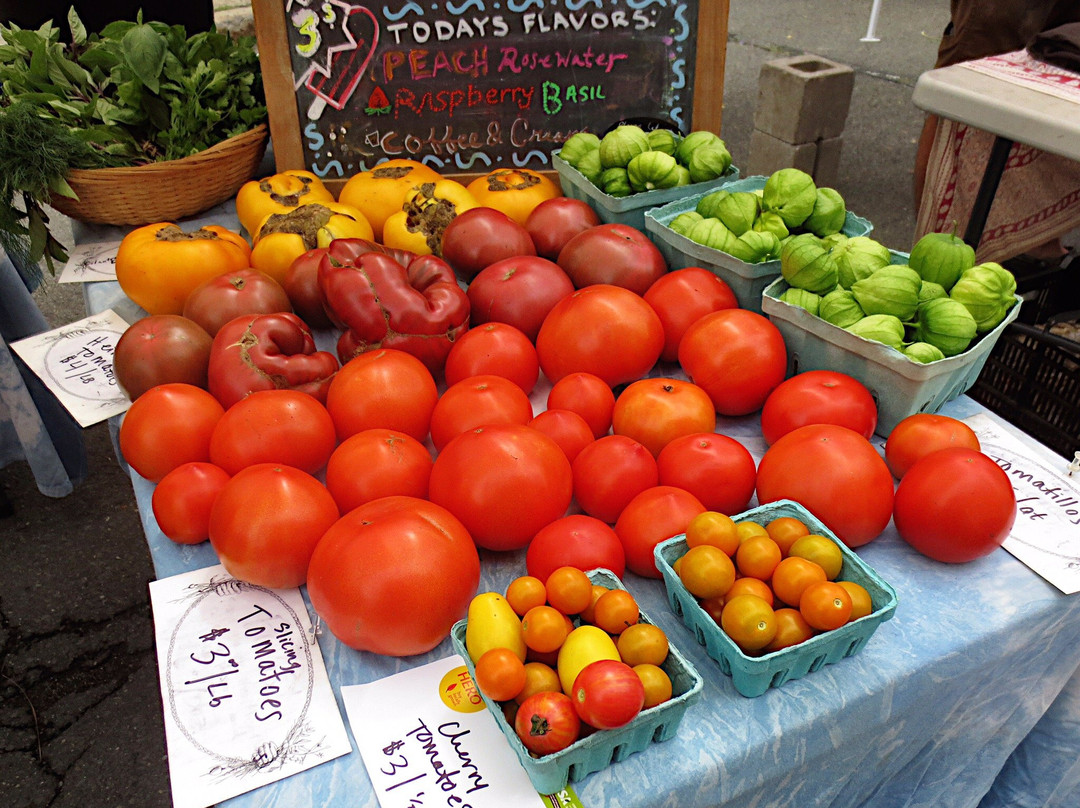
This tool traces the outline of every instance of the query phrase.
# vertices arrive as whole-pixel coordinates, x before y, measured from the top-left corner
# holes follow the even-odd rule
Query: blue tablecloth
[[[1080,598],[1064,595],[1002,549],[965,565],[944,565],[922,557],[902,542],[892,525],[858,553],[899,593],[895,617],[881,626],[861,652],[751,699],[742,697],[668,606],[661,582],[626,573],[624,584],[706,679],[702,696],[685,714],[676,736],[573,784],[585,806],[723,806],[727,808],[831,806],[981,807],[1080,806]],[[227,802],[230,808],[268,808],[272,806],[378,806],[356,745],[351,754]],[[367,682],[453,654],[448,640],[428,654],[403,660],[353,651],[325,632],[319,644],[340,703],[340,686]],[[178,546],[161,535],[149,507],[153,485],[132,472],[132,482],[158,578],[217,563],[210,545]],[[482,553],[482,590],[501,590],[525,569],[523,553]],[[738,437],[758,459],[764,451],[757,417],[721,420],[719,431]],[[98,311],[124,299],[116,284],[97,284],[86,292],[90,310]],[[942,410],[960,418],[985,410],[963,395]]]

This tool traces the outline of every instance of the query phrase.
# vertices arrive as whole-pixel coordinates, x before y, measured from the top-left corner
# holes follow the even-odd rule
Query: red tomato
[[[552,571],[564,566],[572,566],[585,571],[596,568],[605,568],[621,578],[625,571],[625,553],[618,537],[611,526],[594,517],[583,514],[570,514],[554,521],[537,532],[527,548],[526,561],[528,574],[545,582]]]
[[[438,390],[433,376],[421,360],[406,352],[392,349],[383,349],[362,353],[341,367],[329,388],[326,405],[335,425],[339,442],[354,434],[369,428],[386,428],[401,431],[422,442],[428,437],[432,412],[438,399]]]
[[[580,451],[572,466],[574,498],[585,513],[612,525],[630,501],[641,492],[656,485],[658,481],[657,461],[648,449],[630,437],[619,435],[608,435],[597,439]]]
[[[611,428],[615,399],[614,391],[604,380],[593,374],[584,372],[574,372],[563,377],[553,384],[548,394],[546,405],[548,409],[570,410],[579,414],[586,422],[592,430],[594,437],[599,438],[607,434]]]
[[[595,440],[592,430],[581,416],[570,410],[550,409],[540,413],[530,421],[528,425],[547,435],[557,443],[566,455],[571,464],[583,448]]]
[[[122,420],[119,432],[119,447],[125,461],[141,476],[152,482],[159,482],[168,472],[187,462],[210,460],[210,440],[215,427],[224,414],[222,406],[208,391],[192,385],[180,383],[168,383],[153,387],[134,401]]]
[[[659,484],[681,488],[695,495],[707,509],[729,515],[737,514],[745,510],[754,494],[756,479],[756,465],[752,454],[738,441],[725,435],[705,432],[676,438],[666,445],[657,458]]]
[[[260,463],[280,463],[294,466],[313,475],[325,466],[337,443],[334,423],[326,407],[311,395],[296,390],[278,389],[252,392],[229,408],[215,427],[210,443],[210,460],[233,475],[244,467]]]
[[[559,301],[574,291],[573,283],[560,267],[549,259],[530,256],[519,256],[490,264],[474,277],[467,288],[471,322],[474,327],[487,322],[503,322],[518,328],[534,342],[546,316]]]
[[[645,698],[644,685],[632,667],[618,660],[602,659],[588,664],[576,676],[572,690],[572,700],[579,717],[587,724],[598,729],[615,729],[628,723],[637,716],[644,704]]]
[[[678,348],[679,363],[692,381],[704,389],[712,399],[717,412],[729,416],[745,415],[761,409],[769,394],[783,381],[787,371],[787,353],[783,338],[776,326],[765,317],[749,310],[736,308],[717,311],[700,318],[687,328]]]
[[[426,499],[433,460],[427,447],[409,435],[393,430],[375,428],[354,434],[334,449],[326,466],[326,485],[343,514],[369,501],[391,495],[402,495]]]
[[[547,691],[533,694],[524,700],[518,707],[514,722],[515,731],[524,746],[531,752],[540,756],[560,751],[568,747],[578,739],[581,729],[581,723],[570,697],[561,692]]]
[[[894,489],[893,478],[881,456],[867,439],[847,427],[828,424],[801,426],[781,438],[766,451],[759,464],[757,474],[757,496],[761,505],[785,498],[799,502],[818,518],[849,547],[858,547],[877,537],[886,528],[892,513]]]
[[[483,375],[467,378],[452,385],[440,396],[431,416],[430,431],[433,444],[437,451],[441,451],[449,441],[462,433],[477,427],[498,424],[516,424],[527,425],[533,417],[532,404],[525,392],[514,382],[501,376]]]
[[[215,500],[210,514],[209,538],[223,566],[234,578],[273,589],[299,587],[305,583],[310,559],[317,543],[340,515],[330,492],[315,477],[294,467],[281,464],[265,463],[243,468],[227,482]]]
[[[691,519],[706,510],[699,500],[692,494],[682,489],[666,486],[656,486],[643,491],[632,499],[623,510],[615,524],[615,530],[623,545],[627,561],[627,567],[633,572],[644,577],[660,578],[661,574],[655,565],[654,547],[661,542],[684,532]]]
[[[582,231],[601,224],[601,220],[596,212],[587,202],[569,197],[561,196],[543,201],[531,211],[525,222],[525,227],[532,238],[538,255],[553,261],[557,259],[562,248],[569,240]]]
[[[312,555],[308,577],[308,591],[313,608],[337,638],[351,648],[395,657],[416,655],[431,650],[447,637],[454,623],[465,615],[479,584],[480,566],[477,550],[463,524],[445,509],[427,501],[405,496],[390,496],[371,501],[346,514],[326,531]]]
[[[204,462],[190,462],[177,467],[164,476],[154,489],[151,503],[156,522],[164,535],[173,541],[182,544],[197,544],[208,539],[210,510],[218,494],[230,478],[229,474],[218,466]]]
[[[471,279],[488,266],[498,261],[519,256],[536,256],[536,250],[528,231],[520,224],[501,211],[493,208],[481,206],[463,212],[454,217],[446,227],[442,236],[441,255],[451,266],[459,277],[466,280]]]
[[[492,550],[523,549],[540,529],[565,514],[572,498],[572,477],[570,463],[558,445],[546,435],[523,424],[503,424],[482,427],[463,433],[449,442],[435,459],[429,485],[429,500],[444,507],[462,521],[479,547]]]
[[[222,325],[239,316],[266,313],[289,312],[293,311],[290,298],[280,283],[269,275],[250,267],[238,269],[209,278],[190,292],[183,306],[183,315],[199,324],[213,337]]]
[[[132,401],[154,386],[167,383],[183,383],[206,389],[208,384],[208,369],[212,338],[203,328],[193,321],[179,315],[150,315],[139,320],[125,330],[114,348],[113,365],[118,384]]]
[[[877,422],[877,405],[870,391],[858,380],[843,373],[827,370],[811,370],[796,375],[782,382],[770,393],[763,406],[761,416],[762,434],[769,445],[795,428],[810,424],[834,424],[850,428],[869,440],[873,435]]]
[[[557,303],[545,319],[537,337],[536,344],[542,371],[553,384],[570,373],[587,372],[599,377],[612,387],[642,378],[653,366],[659,357],[664,342],[663,327],[658,316],[639,294],[617,286],[599,284],[580,289]]]
[[[539,361],[533,342],[518,328],[505,323],[491,322],[472,328],[456,340],[447,357],[443,375],[448,386],[472,376],[489,375],[503,376],[516,384],[528,395],[539,379]]]
[[[656,457],[671,440],[681,436],[710,431],[715,427],[716,415],[711,399],[705,391],[692,383],[678,379],[657,377],[638,380],[627,386],[616,400],[612,418],[613,434],[627,435],[645,446]]]
[[[598,225],[584,230],[569,240],[560,252],[557,261],[578,289],[595,284],[619,286],[642,296],[654,282],[667,272],[667,264],[659,250],[643,232],[629,225],[613,223]]]
[[[990,457],[977,450],[958,446],[938,450],[916,461],[902,477],[896,491],[894,509],[894,522],[901,537],[917,551],[935,560],[951,563],[963,563],[985,556],[1001,545],[1010,532],[1017,514],[1015,494],[1008,476]]]
[[[729,285],[715,274],[706,269],[698,267],[687,267],[672,271],[658,278],[643,295],[657,313],[663,324],[665,336],[665,345],[660,360],[671,362],[678,361],[678,347],[682,337],[688,327],[702,317],[715,311],[738,307],[738,302]]]
[[[978,451],[981,447],[978,437],[968,425],[957,419],[939,414],[917,413],[903,419],[890,431],[885,444],[885,459],[894,477],[900,480],[911,466],[925,455],[940,449],[959,446]]]
[[[281,284],[289,298],[295,313],[312,329],[328,329],[334,326],[325,308],[322,295],[318,283],[318,267],[323,255],[328,251],[325,247],[317,247],[304,253],[295,259],[287,271]]]

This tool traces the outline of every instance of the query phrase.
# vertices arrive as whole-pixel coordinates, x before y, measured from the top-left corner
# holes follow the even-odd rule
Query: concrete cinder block
[[[762,65],[759,77],[757,106],[755,111],[754,128],[779,140],[794,144],[803,144],[841,135],[848,115],[854,82],[854,71],[848,66],[810,54],[771,60]]]
[[[751,134],[750,151],[746,172],[747,176],[768,176],[777,170],[788,167],[798,168],[812,175],[817,161],[817,142],[812,142],[797,144],[790,143],[755,129]]]
[[[818,187],[835,187],[839,180],[842,140],[841,136],[819,140],[816,145],[817,147],[814,168],[811,173]]]

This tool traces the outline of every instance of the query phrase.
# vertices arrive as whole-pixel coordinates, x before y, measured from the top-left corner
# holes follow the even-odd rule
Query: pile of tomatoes
[[[687,551],[672,564],[682,583],[743,653],[753,656],[774,652],[804,642],[819,633],[833,630],[871,613],[872,605],[870,593],[857,582],[837,579],[843,568],[843,553],[831,537],[812,533],[804,522],[792,516],[778,516],[764,525],[748,520],[736,522],[730,516],[717,512],[705,512],[693,518],[686,529]]]
[[[502,703],[504,715],[527,750],[538,756],[563,750],[592,731],[618,729],[633,720],[640,711],[664,703],[672,697],[672,681],[662,666],[669,655],[668,639],[661,628],[643,620],[636,599],[624,588],[596,583],[578,567],[566,566],[553,570],[545,581],[530,575],[519,576],[508,585],[504,599],[494,592],[478,595],[471,606],[465,637],[478,688],[491,700]]]

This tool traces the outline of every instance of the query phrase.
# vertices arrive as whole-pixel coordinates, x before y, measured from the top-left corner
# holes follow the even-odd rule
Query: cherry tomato
[[[591,605],[593,588],[592,582],[584,571],[572,565],[565,565],[552,571],[545,580],[545,587],[549,604],[565,615],[574,615],[579,614]]]
[[[563,612],[550,605],[543,604],[532,607],[522,617],[522,633],[526,646],[533,651],[544,653],[556,651],[563,643],[570,630]]]
[[[325,484],[344,514],[365,503],[384,496],[401,495],[426,499],[433,459],[427,447],[409,435],[395,430],[375,428],[359,432],[348,438],[334,449],[326,465]]]
[[[492,322],[471,329],[456,340],[447,357],[443,375],[448,386],[472,376],[489,375],[503,376],[516,384],[527,394],[531,392],[539,377],[539,360],[533,343],[520,329],[504,323]]]
[[[298,587],[306,582],[310,558],[323,535],[338,519],[340,511],[326,488],[313,476],[294,467],[282,464],[262,463],[243,468],[227,482],[215,500],[210,514],[209,538],[223,566],[235,578],[272,589]]]
[[[902,477],[896,491],[894,521],[900,536],[920,553],[936,560],[951,563],[965,563],[989,554],[1007,538],[1015,521],[1017,510],[1015,494],[1007,473],[988,456],[977,450],[957,446],[932,452],[914,463]]]
[[[516,734],[526,749],[540,756],[560,751],[568,747],[578,739],[581,729],[581,721],[569,696],[561,692],[539,692],[525,699],[517,710],[514,725]]]
[[[702,544],[688,549],[681,559],[679,567],[679,578],[688,591],[697,598],[706,599],[724,597],[736,581],[736,569],[730,556],[719,548],[708,544]]]
[[[673,693],[673,687],[670,678],[664,670],[655,664],[641,663],[633,666],[633,669],[642,681],[645,691],[645,700],[643,710],[669,701]]]
[[[720,310],[738,307],[738,302],[729,285],[710,270],[698,267],[688,267],[672,271],[658,278],[642,296],[654,308],[663,323],[665,338],[665,345],[660,357],[662,361],[673,362],[678,361],[678,345],[688,327],[705,315]]]
[[[527,677],[524,663],[510,648],[496,647],[484,652],[475,663],[474,678],[477,687],[493,701],[506,701],[516,698],[525,685]]]
[[[206,390],[186,383],[167,383],[151,388],[135,400],[124,416],[119,431],[119,447],[124,459],[139,475],[152,482],[159,482],[166,474],[184,463],[197,461],[209,462],[211,435],[225,412],[220,403]]]
[[[528,424],[552,438],[562,449],[571,464],[583,448],[595,440],[592,430],[581,416],[570,410],[549,409],[539,413]]]
[[[154,489],[151,502],[155,519],[163,534],[172,541],[183,544],[196,544],[209,539],[209,515],[214,502],[230,476],[226,471],[215,465],[204,462],[191,462],[180,465],[164,476]]]
[[[638,622],[625,628],[619,635],[616,642],[620,657],[623,661],[632,666],[643,664],[661,665],[666,659],[670,651],[670,645],[664,630],[651,623]]]
[[[769,445],[799,426],[822,423],[846,426],[869,440],[873,435],[877,422],[877,405],[870,391],[858,380],[843,373],[827,370],[811,370],[796,375],[780,383],[769,395],[764,404],[761,415],[762,434]]]
[[[753,496],[756,482],[756,466],[753,456],[743,445],[733,438],[709,431],[681,436],[673,439],[663,448],[657,458],[659,483],[685,489],[696,496],[708,509],[724,514],[736,514],[744,511]]]
[[[735,562],[740,574],[766,581],[770,579],[776,567],[780,563],[782,556],[779,546],[769,537],[760,535],[748,538],[740,543],[735,555]]]
[[[627,560],[627,567],[633,572],[643,577],[660,578],[661,574],[656,566],[653,552],[657,544],[678,534],[682,534],[693,517],[707,509],[691,493],[669,486],[655,486],[641,492],[632,499],[621,512],[615,524],[615,530],[623,545]]]
[[[619,435],[608,435],[595,440],[580,451],[572,466],[574,498],[585,513],[609,524],[615,523],[624,508],[636,495],[658,484],[657,461],[646,448],[630,437]]]
[[[797,539],[789,548],[788,552],[790,556],[801,557],[820,565],[826,573],[828,580],[835,580],[842,570],[843,562],[843,554],[836,542],[825,536],[817,534],[809,534]]]
[[[540,202],[529,214],[525,221],[524,226],[532,238],[538,255],[553,261],[557,260],[560,251],[571,238],[583,231],[601,224],[601,220],[595,210],[586,201],[564,196],[560,196]]]
[[[692,381],[708,393],[718,413],[728,416],[746,415],[761,409],[769,395],[784,379],[787,371],[787,352],[783,338],[776,326],[764,316],[745,309],[735,308],[717,311],[700,318],[687,328],[680,343],[678,353],[679,363]]]
[[[213,337],[222,325],[239,316],[266,313],[289,312],[293,311],[290,298],[280,283],[269,275],[253,268],[236,269],[210,278],[190,292],[183,306],[183,315],[199,324]]]
[[[773,609],[768,603],[754,595],[740,595],[724,602],[720,625],[733,642],[745,653],[754,653],[766,647],[775,637],[777,630],[777,623]]]
[[[543,692],[561,692],[561,685],[556,669],[544,663],[533,661],[529,661],[524,664],[526,675],[526,683],[521,692],[514,698],[519,705],[532,694]]]
[[[626,590],[616,588],[602,594],[592,605],[592,623],[611,635],[618,636],[629,627],[637,624],[640,618],[640,609],[634,596]]]
[[[676,438],[713,431],[716,421],[716,414],[710,397],[704,390],[693,383],[678,379],[657,377],[637,380],[628,385],[617,398],[612,415],[612,427],[614,434],[628,435],[643,445],[656,457],[666,445]]]
[[[493,263],[482,270],[472,279],[467,289],[467,296],[470,302],[470,317],[473,327],[489,322],[502,322],[516,327],[534,342],[546,316],[559,301],[574,291],[573,283],[562,269],[551,260],[533,256],[518,256]]]
[[[434,460],[429,487],[429,499],[447,509],[462,521],[478,546],[492,550],[524,549],[539,530],[565,514],[571,500],[573,484],[570,463],[558,445],[544,434],[523,424],[503,424],[482,427],[463,433],[449,442]]]
[[[339,442],[364,429],[383,428],[399,430],[423,443],[429,433],[432,412],[438,399],[438,389],[431,373],[421,360],[406,352],[392,349],[381,349],[360,354],[341,367],[331,383],[327,396],[326,406],[334,422]]]
[[[480,581],[480,558],[465,526],[444,508],[424,500],[403,496],[390,496],[369,502],[344,515],[326,532],[311,558],[307,588],[314,609],[337,638],[352,648],[390,656],[409,656],[427,652],[445,640],[455,622],[465,616]]]
[[[519,617],[523,616],[529,609],[546,603],[546,589],[542,580],[532,575],[524,575],[516,578],[507,586],[505,597],[507,602]]]
[[[850,581],[837,581],[837,583],[847,591],[852,600],[852,611],[850,620],[856,620],[867,615],[871,614],[873,610],[872,599],[868,591],[858,583]]]
[[[801,426],[782,437],[766,451],[759,464],[757,474],[757,496],[761,505],[785,498],[801,503],[849,547],[861,546],[880,535],[892,516],[894,489],[893,478],[884,461],[872,444],[861,435],[845,427],[827,424]]]
[[[774,594],[781,602],[797,608],[804,590],[813,583],[818,583],[828,580],[823,567],[807,559],[798,557],[789,557],[781,560],[776,566],[772,575],[771,584]]]
[[[530,575],[544,582],[555,569],[564,566],[574,566],[582,570],[604,567],[620,578],[625,570],[625,554],[621,543],[610,525],[596,518],[583,514],[571,514],[557,519],[539,530],[529,544],[526,554],[526,566]]]
[[[663,326],[658,316],[639,294],[618,286],[599,284],[585,287],[562,299],[553,307],[545,319],[537,336],[536,344],[542,371],[553,384],[573,372],[587,372],[599,377],[612,387],[642,378],[655,364],[663,347]]]
[[[642,296],[656,280],[666,273],[668,268],[664,257],[656,246],[642,231],[625,224],[611,223],[598,225],[584,230],[568,240],[559,253],[557,261],[578,289],[597,284],[608,284],[624,288]]]
[[[735,522],[731,517],[723,513],[712,510],[707,510],[696,516],[688,523],[685,533],[685,538],[688,548],[693,548],[700,545],[710,545],[722,550],[728,557],[733,557],[739,546],[740,542]]]
[[[519,256],[533,256],[537,254],[528,230],[505,213],[490,207],[480,206],[460,213],[452,219],[445,229],[442,238],[441,255],[451,266],[459,277],[465,280],[471,279],[488,266],[498,261]]]
[[[644,684],[631,667],[620,660],[600,659],[585,666],[575,678],[572,696],[575,709],[583,722],[598,729],[615,729],[625,725],[638,715],[645,702]]]
[[[798,604],[800,612],[810,626],[820,631],[826,631],[836,629],[848,622],[852,611],[852,600],[846,589],[835,582],[826,581],[809,584],[803,591]]]
[[[782,553],[786,556],[792,544],[800,538],[809,534],[809,527],[798,518],[789,516],[782,516],[773,519],[765,525],[766,531],[771,538],[776,542],[781,549]]]
[[[208,383],[208,369],[212,338],[200,325],[189,319],[175,314],[145,316],[127,328],[114,347],[113,364],[117,382],[132,402],[153,386],[169,383],[184,383],[205,389]]]
[[[290,389],[276,389],[252,392],[227,409],[215,428],[210,441],[210,460],[232,474],[247,466],[259,463],[284,463],[313,474],[324,468],[337,444],[334,422],[325,406],[310,394]]]
[[[527,425],[533,418],[532,405],[526,393],[516,383],[502,376],[482,375],[467,378],[450,386],[440,397],[432,413],[430,427],[431,439],[436,450],[441,451],[450,440],[466,431],[482,426],[501,424],[516,424]]]
[[[903,419],[890,431],[885,444],[885,460],[894,477],[901,479],[914,463],[925,455],[943,448],[959,446],[978,451],[981,447],[978,438],[972,429],[962,421],[945,415],[926,413],[917,413]]]
[[[546,405],[548,409],[563,409],[573,411],[581,415],[592,430],[594,437],[599,438],[607,434],[611,430],[614,406],[616,398],[610,385],[598,376],[585,372],[574,372],[563,377],[553,384],[549,392]]]
[[[776,632],[772,641],[765,646],[763,650],[768,653],[796,645],[809,639],[816,634],[815,629],[808,624],[798,609],[790,607],[778,608],[774,613],[776,625]]]

